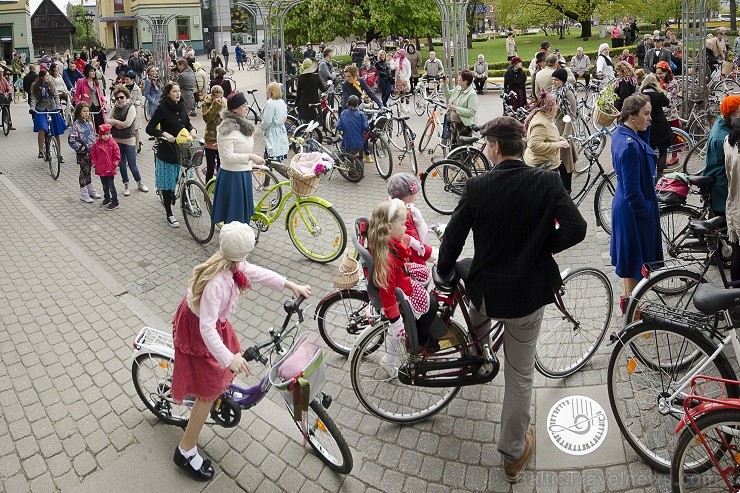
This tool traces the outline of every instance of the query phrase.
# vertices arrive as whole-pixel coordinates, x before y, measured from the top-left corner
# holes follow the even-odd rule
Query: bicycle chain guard
[[[241,417],[241,409],[237,403],[230,397],[226,396],[222,396],[215,400],[211,407],[210,416],[215,422],[218,425],[227,428],[231,428],[236,426],[239,424]]]

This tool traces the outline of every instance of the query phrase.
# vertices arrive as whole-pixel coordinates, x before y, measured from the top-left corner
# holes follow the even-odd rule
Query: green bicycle
[[[292,242],[298,251],[310,260],[321,263],[328,263],[340,257],[346,248],[347,236],[346,227],[341,217],[329,201],[313,195],[316,189],[316,182],[308,185],[294,175],[290,181],[279,181],[269,166],[253,165],[252,176],[253,196],[256,201],[254,213],[250,219],[258,244],[260,233],[267,231],[273,223],[277,221],[286,209],[285,227]],[[212,198],[215,191],[216,178],[212,178],[206,185],[207,192]],[[267,163],[273,166],[277,163]],[[284,187],[290,190],[284,192]],[[292,204],[288,205],[292,198]]]

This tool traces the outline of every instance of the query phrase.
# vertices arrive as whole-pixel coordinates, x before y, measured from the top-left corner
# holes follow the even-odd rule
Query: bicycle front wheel
[[[687,423],[679,437],[671,466],[671,485],[673,493],[698,492],[719,492],[738,491],[738,479],[740,475],[740,467],[737,460],[737,454],[740,449],[740,409],[725,408],[713,410],[697,418],[696,423],[699,434]]]
[[[4,105],[2,107],[2,127],[3,133],[6,137],[9,134],[11,125],[10,116],[10,111],[8,106]]]
[[[692,149],[688,153],[684,159],[683,166],[683,172],[689,175],[697,175],[702,173],[706,162],[706,145],[708,138],[703,139],[698,141]]]
[[[314,451],[325,464],[331,469],[342,474],[347,474],[353,469],[353,460],[351,452],[343,436],[334,422],[320,402],[315,399],[310,402],[306,417],[307,427],[307,440]],[[302,434],[302,422],[295,422]],[[292,408],[286,404],[290,413],[292,414]]]
[[[340,216],[333,207],[327,207],[315,202],[296,202],[289,210],[286,218],[289,237],[300,253],[310,260],[321,263],[327,263],[336,259],[343,253],[346,246],[347,237],[346,228]]]
[[[689,222],[693,219],[698,219],[701,214],[693,208],[686,206],[667,206],[660,208],[660,221],[664,258],[680,258],[687,255],[691,258],[691,252],[685,252],[686,248],[682,247],[684,242],[688,238],[691,242],[696,242],[696,236],[692,234],[688,228]],[[706,251],[698,253],[702,257],[706,255]]]
[[[471,172],[455,161],[446,160],[442,160],[435,163],[431,166],[423,173],[422,182],[422,190],[424,198],[428,205],[438,213],[447,215],[452,214],[460,199],[465,189],[466,183],[472,176]]]
[[[190,407],[176,404],[171,396],[172,376],[174,369],[174,360],[159,354],[147,353],[137,356],[132,365],[132,380],[137,393],[147,408],[156,416],[167,424],[179,426],[184,428],[188,423],[190,414]]]
[[[360,333],[375,320],[381,320],[370,303],[369,296],[366,290],[351,289],[349,290],[338,290],[331,294],[323,303],[317,312],[317,320],[319,333],[328,346],[334,351],[344,356],[348,356]],[[376,348],[369,348],[370,352]]]
[[[52,136],[53,137],[47,137],[49,140],[47,146],[47,159],[49,166],[50,173],[53,179],[57,180],[60,174],[61,158],[59,147],[58,149],[56,138]]]
[[[639,456],[655,470],[665,473],[669,472],[677,438],[674,430],[679,420],[683,418],[683,399],[688,393],[687,375],[703,364],[708,364],[701,374],[733,380],[737,377],[727,359],[721,352],[714,360],[709,361],[717,346],[699,331],[670,325],[651,323],[638,323],[620,333],[609,361],[607,383],[610,405],[622,435]],[[718,386],[713,388],[710,381],[705,390],[706,397],[717,397],[721,394]],[[727,385],[726,392],[729,397],[738,397],[737,386]],[[686,386],[673,401],[665,400],[682,386]]]
[[[418,165],[414,140],[415,138],[414,134],[410,128],[406,126],[404,131],[404,135],[406,152],[410,154],[410,162],[412,169],[412,174],[417,175],[418,173]]]
[[[580,268],[569,273],[563,280],[563,285],[560,289],[560,294],[563,304],[562,310],[557,303],[546,305],[535,358],[535,366],[540,373],[549,378],[560,378],[573,374],[586,364],[595,353],[603,340],[611,319],[613,303],[613,291],[610,281],[604,273],[595,268]]]
[[[600,226],[607,234],[611,234],[611,220],[612,202],[614,197],[617,184],[617,176],[614,170],[603,176],[602,180],[596,191],[594,199],[594,206],[597,222]]]
[[[457,161],[459,163],[471,172],[471,174],[481,174],[491,169],[491,166],[489,160],[482,151],[472,146],[462,146],[454,149],[445,157],[445,159]]]
[[[393,168],[393,156],[387,139],[384,135],[374,140],[373,145],[373,156],[375,161],[375,165],[379,174],[383,179],[387,179],[392,174]]]
[[[410,359],[405,347],[391,348],[387,345],[391,343],[385,336],[388,324],[379,324],[368,335],[358,342],[350,364],[350,374],[353,389],[361,404],[372,414],[384,420],[397,423],[412,423],[424,420],[444,409],[459,392],[460,387],[425,387],[403,384],[397,379],[398,372],[407,371],[405,364],[399,367],[398,363],[404,363]],[[468,342],[465,333],[454,321],[450,321],[448,333],[440,342],[440,347],[445,350],[455,347],[462,347]],[[396,364],[390,364],[390,358],[396,358]]]
[[[422,153],[427,149],[430,143],[433,136],[435,127],[433,122],[429,121],[426,125],[421,135],[418,145],[418,151]]]
[[[201,244],[207,243],[212,239],[215,227],[212,221],[212,204],[209,196],[205,188],[197,180],[188,180],[183,188],[181,200],[182,215],[188,230],[195,241]]]

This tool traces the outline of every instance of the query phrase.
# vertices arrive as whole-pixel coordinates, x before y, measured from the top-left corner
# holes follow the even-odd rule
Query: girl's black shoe
[[[178,446],[176,446],[173,458],[174,463],[179,467],[184,470],[194,479],[200,481],[209,481],[214,475],[214,471],[210,460],[204,460],[201,468],[196,470],[190,463],[190,462],[194,456],[187,458],[181,454]]]

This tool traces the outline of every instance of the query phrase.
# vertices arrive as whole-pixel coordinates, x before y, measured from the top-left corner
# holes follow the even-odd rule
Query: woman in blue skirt
[[[240,92],[233,92],[227,99],[227,108],[222,115],[223,120],[217,129],[217,139],[221,164],[217,177],[214,198],[212,217],[214,223],[239,221],[248,224],[254,211],[252,181],[252,163],[263,165],[265,162],[263,158],[252,152],[254,143],[253,136],[255,126],[246,120],[248,109],[246,97]]]
[[[44,142],[46,132],[55,137],[58,149],[61,149],[60,140],[59,136],[65,132],[67,127],[66,123],[60,112],[61,108],[60,103],[60,95],[57,93],[53,79],[46,70],[40,70],[38,78],[34,82],[31,87],[30,96],[30,107],[34,114],[34,130],[38,135],[38,158],[44,159],[45,155]],[[51,115],[47,115],[43,113],[54,113]],[[50,123],[47,116],[51,116]],[[60,157],[61,163],[64,159]]]
[[[180,86],[175,83],[169,83],[164,87],[160,103],[151,118],[146,128],[146,134],[167,140],[158,144],[155,162],[155,186],[161,193],[169,225],[174,228],[179,228],[179,223],[172,212],[175,196],[175,190],[180,171],[175,142],[177,135],[185,128],[195,140],[197,132],[190,122],[187,109],[181,98]]]

